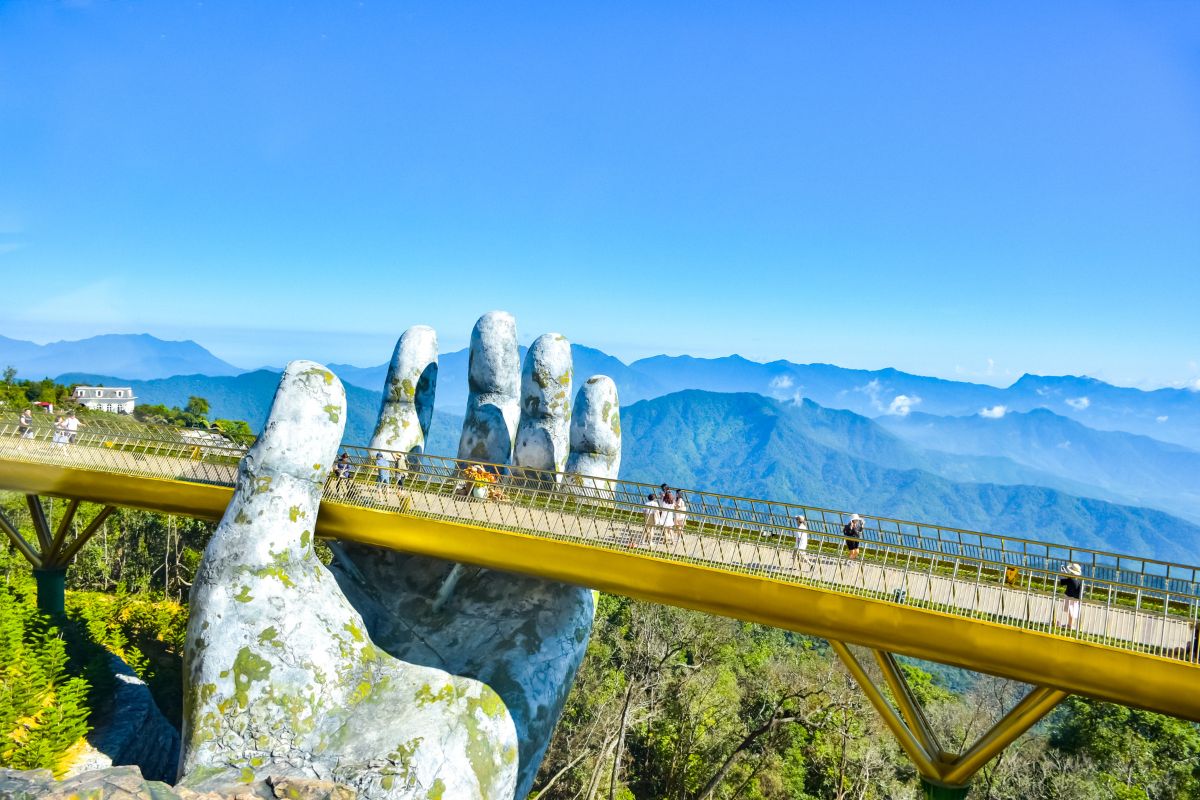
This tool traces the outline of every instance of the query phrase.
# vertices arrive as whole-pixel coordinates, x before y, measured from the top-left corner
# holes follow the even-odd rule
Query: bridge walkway
[[[1196,567],[1035,541],[869,516],[859,560],[848,560],[840,530],[846,512],[685,490],[689,508],[683,532],[655,530],[649,545],[638,547],[644,531],[644,485],[481,465],[489,480],[465,478],[466,462],[425,455],[401,457],[396,468],[377,470],[367,449],[352,447],[354,474],[328,481],[317,534],[535,575],[769,624],[879,651],[904,654],[1200,721],[1193,634],[1200,598]],[[32,494],[139,507],[217,520],[230,497],[243,447],[183,441],[167,429],[150,437],[82,431],[74,444],[52,444],[45,432],[23,440],[12,425],[0,425],[0,488]],[[1059,568],[1068,560],[1083,565],[1085,596],[1077,628],[1063,629]],[[810,523],[807,551],[796,552],[794,519],[803,513]]]

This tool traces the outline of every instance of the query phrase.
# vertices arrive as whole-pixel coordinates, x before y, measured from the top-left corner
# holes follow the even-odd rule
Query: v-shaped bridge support
[[[113,506],[104,506],[83,531],[68,540],[80,501],[71,499],[57,525],[52,530],[38,495],[28,494],[26,499],[37,540],[37,547],[25,539],[17,527],[0,512],[0,527],[15,547],[32,564],[37,586],[38,608],[46,613],[61,614],[64,610],[65,573],[71,561],[81,548],[96,532],[114,510]]]
[[[856,657],[843,642],[831,641],[832,646],[921,774],[925,797],[929,800],[959,800],[967,796],[970,780],[984,765],[1050,712],[1068,694],[1061,690],[1036,687],[966,751],[957,755],[949,753],[942,748],[893,655],[879,650],[871,650],[895,701],[895,708],[890,704]]]

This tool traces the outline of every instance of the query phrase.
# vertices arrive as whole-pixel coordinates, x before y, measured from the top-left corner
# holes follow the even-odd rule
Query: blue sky
[[[495,307],[516,313],[524,340],[551,329],[629,360],[660,352],[816,361],[1006,383],[1023,372],[1086,374],[1138,386],[1183,384],[1200,373],[1200,4],[1179,2],[975,4],[628,3],[63,3],[13,0],[0,3],[0,274],[9,290],[0,335],[44,341],[118,331],[195,339],[233,363],[250,367],[300,357],[367,365],[384,362],[397,335],[411,323],[433,324],[447,349],[464,346],[476,316]]]

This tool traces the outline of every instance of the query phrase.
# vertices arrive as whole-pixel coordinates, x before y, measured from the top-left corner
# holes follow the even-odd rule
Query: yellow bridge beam
[[[1190,663],[986,621],[698,564],[666,560],[641,551],[607,549],[578,541],[538,537],[455,522],[406,515],[326,501],[322,506],[316,531],[318,535],[548,578],[626,596],[713,613],[885,651],[935,661],[1032,684],[1200,721],[1200,693],[1195,690],[1196,668]],[[0,485],[23,492],[150,509],[210,520],[220,519],[233,492],[227,487],[0,460]]]

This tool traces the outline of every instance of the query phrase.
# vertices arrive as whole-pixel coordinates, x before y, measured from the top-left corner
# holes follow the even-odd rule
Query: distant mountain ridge
[[[118,376],[122,379],[148,379],[188,374],[221,376],[241,374],[242,370],[220,359],[193,341],[167,341],[145,334],[108,334],[75,341],[60,341],[44,345],[0,336],[0,368],[10,366],[16,369],[19,377],[36,380],[60,375],[66,372],[85,372]]]
[[[725,394],[688,390],[622,408],[624,436],[623,477],[657,483],[661,481],[736,494],[770,497],[1000,532],[1194,562],[1186,547],[1200,543],[1200,528],[1159,511],[1115,505],[1095,498],[1094,488],[1000,457],[939,452],[905,440],[876,421],[849,411],[825,408],[811,401],[785,402],[751,393]],[[213,416],[246,419],[256,431],[265,421],[280,376],[276,372],[261,370],[234,376],[182,376],[129,383],[144,402],[183,406],[191,394],[208,398]],[[345,442],[363,445],[370,440],[382,393],[346,384],[348,410]],[[462,422],[462,412],[436,411],[427,452],[455,456]],[[62,382],[115,383],[112,377],[74,372],[60,376]]]
[[[724,392],[752,392],[783,400],[810,399],[825,407],[845,409],[873,419],[916,412],[952,417],[972,416],[987,408],[997,414],[1045,408],[1096,430],[1125,431],[1200,450],[1200,392],[1171,388],[1148,391],[1119,387],[1088,377],[1024,375],[1007,388],[909,374],[895,369],[860,370],[819,363],[801,364],[780,360],[762,364],[736,355],[724,357],[656,356],[627,364],[597,349],[573,344],[576,380],[603,373],[614,379],[623,405],[688,389]],[[228,376],[245,372],[217,358],[195,342],[167,342],[148,335],[105,335],[79,341],[41,345],[0,337],[0,365],[15,365],[21,377],[34,378],[81,372],[144,380],[194,374]],[[465,406],[467,350],[441,354],[438,408],[456,414]],[[330,364],[346,383],[378,392],[382,388],[387,362],[373,367]]]
[[[1035,470],[1091,485],[1103,491],[1123,496],[1125,502],[1162,508],[1200,523],[1200,452],[1135,434],[1116,431],[1098,431],[1042,408],[1024,412],[1010,412],[995,418],[984,416],[942,417],[919,413],[877,419],[885,429],[924,449],[964,455],[986,455],[1002,457]]]
[[[632,480],[696,487],[742,496],[763,497],[1122,552],[1193,563],[1200,540],[1200,526],[1159,511],[1120,505],[1037,486],[952,481],[918,467],[904,467],[903,443],[864,418],[843,411],[829,417],[817,404],[789,404],[751,393],[721,394],[690,390],[636,403],[622,410],[624,437],[622,476]],[[878,459],[863,458],[862,452],[881,453]]]
[[[826,407],[847,409],[868,417],[899,416],[915,411],[947,416],[967,416],[988,408],[998,413],[1046,408],[1096,429],[1125,431],[1200,449],[1200,392],[1171,388],[1148,391],[1114,386],[1092,378],[1025,375],[1006,388],[914,375],[893,369],[869,370],[848,369],[827,364],[797,364],[781,360],[764,364],[736,356],[708,359],[685,356],[658,356],[633,362],[630,368],[655,380],[666,392],[694,389],[723,392],[752,392],[781,399],[809,398]]]

